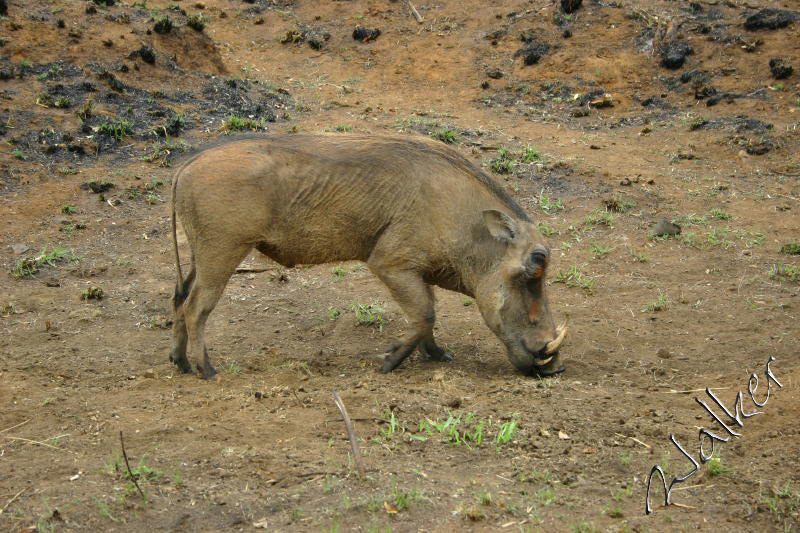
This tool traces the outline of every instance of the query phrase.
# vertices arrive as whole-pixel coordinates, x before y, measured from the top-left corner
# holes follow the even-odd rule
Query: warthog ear
[[[513,240],[518,231],[518,225],[512,218],[499,210],[491,209],[481,211],[489,233],[496,239],[503,241],[508,241]]]

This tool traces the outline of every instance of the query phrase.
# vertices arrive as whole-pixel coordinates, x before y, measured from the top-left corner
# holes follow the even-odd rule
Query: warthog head
[[[479,279],[475,292],[476,301],[488,326],[506,345],[509,357],[513,364],[525,374],[553,375],[565,370],[559,361],[558,350],[568,329],[563,326],[555,327],[546,296],[545,276],[549,260],[549,251],[541,234],[531,222],[515,220],[498,210],[491,209],[483,211],[483,217],[489,232],[500,248],[499,256]]]

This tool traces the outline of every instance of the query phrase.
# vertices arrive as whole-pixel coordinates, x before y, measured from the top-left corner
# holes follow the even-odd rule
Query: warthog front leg
[[[437,346],[433,339],[433,327],[435,319],[433,294],[431,289],[417,272],[402,270],[386,270],[371,259],[368,264],[375,275],[381,279],[406,314],[413,328],[411,333],[397,343],[389,347],[384,357],[384,363],[381,370],[385,373],[390,372],[398,366],[418,347],[422,353],[433,359],[440,360],[447,360],[451,359],[446,352]]]

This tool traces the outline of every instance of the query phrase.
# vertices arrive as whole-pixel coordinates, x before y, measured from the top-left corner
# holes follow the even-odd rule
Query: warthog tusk
[[[563,325],[557,328],[557,332],[558,334],[556,338],[548,343],[547,344],[545,350],[545,354],[549,355],[555,353],[559,348],[564,339],[567,332],[568,328]]]
[[[551,362],[553,358],[553,356],[551,356],[546,359],[537,361],[535,363],[536,366],[544,366]]]

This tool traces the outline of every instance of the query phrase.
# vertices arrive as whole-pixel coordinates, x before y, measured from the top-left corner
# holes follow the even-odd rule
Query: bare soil
[[[254,0],[82,2],[8,0],[0,26],[0,258],[7,273],[0,280],[0,531],[721,531],[798,531],[800,527],[800,364],[798,360],[800,260],[780,248],[800,239],[800,25],[798,1],[587,1],[567,16],[558,2],[509,0],[415,3],[423,23],[418,24],[402,1],[297,2]],[[564,374],[544,381],[517,373],[469,298],[437,290],[438,339],[457,358],[445,364],[412,357],[392,374],[380,375],[376,355],[408,326],[383,287],[358,263],[284,269],[258,256],[247,257],[209,322],[208,340],[219,383],[180,374],[168,360],[174,270],[168,204],[173,163],[184,155],[236,128],[274,131],[448,134],[458,150],[495,172],[502,149],[529,156],[494,175],[548,233],[554,259],[548,291],[558,319],[568,321]],[[742,390],[748,414],[754,408],[746,392],[749,374],[760,375],[759,401],[766,390],[765,365],[770,356],[777,380],[761,415],[743,420],[740,436],[718,446],[719,462],[701,469],[671,493],[675,505],[644,515],[646,481],[652,465],[662,465],[668,479],[691,471],[691,463],[669,442],[670,433],[697,459],[699,428],[726,433],[697,402],[710,386],[727,407]],[[331,390],[338,391],[355,422],[367,479],[358,477]],[[45,247],[74,252],[19,278]],[[651,235],[660,217],[679,224],[683,232],[670,238]],[[372,305],[381,322],[358,325],[353,304]],[[122,457],[121,433],[144,500],[133,485]],[[778,58],[795,72],[774,80],[769,61]],[[380,29],[378,37],[353,40],[355,28]],[[656,476],[650,501],[658,508],[665,497]],[[153,27],[167,15],[174,28],[158,34]],[[198,13],[206,25],[199,32],[186,24]]]

